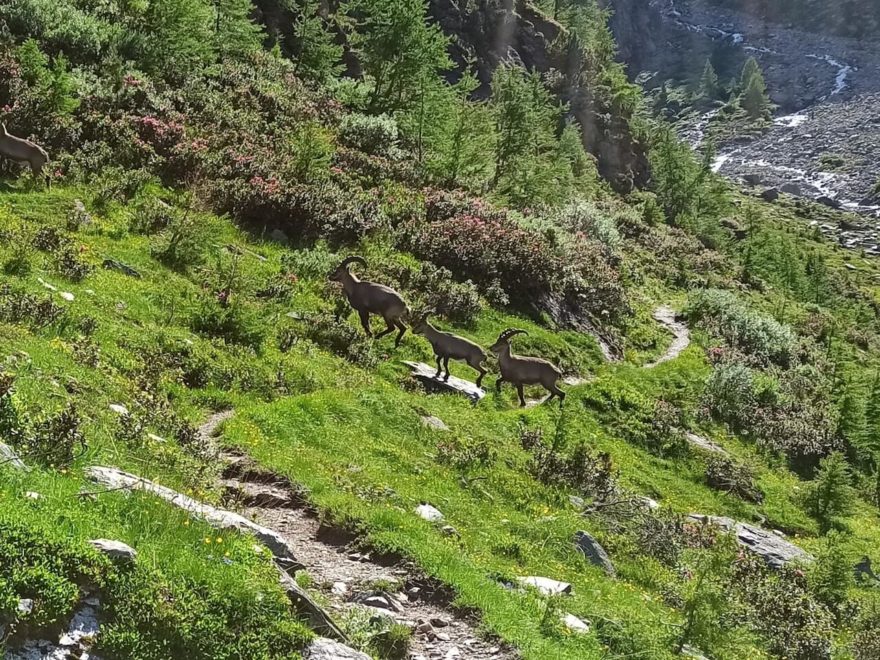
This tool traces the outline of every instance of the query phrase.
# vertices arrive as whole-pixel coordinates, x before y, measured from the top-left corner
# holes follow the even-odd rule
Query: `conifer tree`
[[[719,79],[710,59],[707,58],[703,72],[699,84],[699,94],[702,99],[711,101],[717,99],[719,94]]]
[[[300,13],[293,27],[293,35],[296,42],[295,71],[322,83],[328,82],[340,74],[344,68],[342,64],[343,47],[336,43],[335,36],[319,12],[320,6],[316,0],[304,0],[300,9]]]
[[[770,102],[764,77],[756,60],[752,57],[745,64],[741,78],[743,90],[740,100],[742,106],[746,111],[751,119],[756,120],[767,118],[770,111]]]
[[[811,486],[808,497],[808,502],[810,510],[819,523],[823,533],[827,533],[831,529],[840,525],[840,519],[849,514],[852,508],[852,504],[855,494],[851,484],[852,479],[849,466],[843,454],[834,452],[821,461],[818,474]]]

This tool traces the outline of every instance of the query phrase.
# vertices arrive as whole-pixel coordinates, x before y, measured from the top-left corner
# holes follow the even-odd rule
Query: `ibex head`
[[[341,281],[343,276],[348,272],[349,266],[353,263],[358,263],[366,267],[367,265],[366,261],[361,256],[349,256],[341,262],[339,266],[332,272],[328,276],[329,280],[334,281]]]
[[[411,329],[414,334],[423,334],[427,328],[429,315],[436,314],[436,310],[432,308],[429,308],[416,315],[412,323]]]
[[[502,351],[504,347],[509,346],[509,341],[514,335],[521,334],[528,335],[527,331],[519,329],[507,329],[500,334],[498,339],[489,349],[490,352],[497,355]]]

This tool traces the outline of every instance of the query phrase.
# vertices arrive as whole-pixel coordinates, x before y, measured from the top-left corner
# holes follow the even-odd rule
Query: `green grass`
[[[169,506],[142,495],[100,494],[95,501],[79,497],[82,467],[95,463],[115,465],[216,502],[215,465],[174,440],[167,418],[158,416],[144,429],[168,440],[133,443],[121,437],[118,416],[107,407],[116,402],[138,411],[138,379],[158,356],[183,355],[173,366],[163,365],[156,394],[183,418],[195,424],[212,410],[233,406],[238,413],[223,429],[223,443],[244,449],[260,463],[308,489],[310,500],[332,520],[359,531],[373,545],[411,558],[427,574],[455,588],[457,604],[478,611],[485,629],[518,647],[526,658],[605,658],[625,642],[651,658],[672,657],[682,615],[663,600],[670,571],[633,553],[625,537],[582,515],[568,501],[573,491],[536,481],[528,469],[531,456],[520,445],[520,428],[539,429],[570,447],[580,441],[611,456],[622,485],[677,511],[727,515],[796,533],[807,549],[816,546],[817,525],[805,512],[799,491],[803,484],[775,458],[703,421],[699,413],[704,382],[712,371],[703,351],[710,340],[699,332],[681,358],[647,371],[638,366],[664,352],[672,338],[649,317],[657,303],[683,307],[685,295],[648,280],[634,293],[637,313],[630,329],[632,346],[623,365],[603,364],[595,339],[572,332],[559,332],[509,312],[486,310],[472,327],[456,329],[487,345],[506,327],[525,327],[531,335],[517,338],[516,350],[545,354],[593,381],[570,389],[564,412],[554,405],[518,410],[512,388],[488,395],[477,407],[456,396],[428,395],[412,387],[401,359],[432,361],[429,345],[409,334],[398,352],[389,337],[368,349],[380,360],[375,368],[361,368],[304,339],[305,322],[289,319],[286,312],[332,311],[335,301],[320,276],[301,277],[289,302],[257,301],[252,294],[278,270],[285,249],[241,232],[224,219],[204,216],[210,237],[203,266],[177,273],[150,256],[157,239],[128,233],[129,209],[114,206],[72,236],[93,266],[110,257],[139,269],[142,280],[100,268],[80,283],[67,282],[54,271],[52,256],[29,249],[30,273],[4,279],[34,294],[49,295],[68,310],[67,320],[36,332],[17,324],[0,324],[0,365],[16,375],[15,405],[37,420],[76,400],[89,448],[70,465],[17,474],[0,467],[0,521],[22,525],[47,539],[62,535],[71,548],[83,549],[89,537],[118,538],[139,550],[137,576],[123,580],[105,565],[120,649],[130,633],[147,649],[165,635],[157,622],[183,621],[182,646],[194,657],[286,657],[306,640],[306,632],[291,620],[266,558],[255,554],[251,540],[233,535],[216,544],[216,535]],[[640,435],[658,399],[678,406],[688,427],[708,435],[755,469],[766,501],[756,506],[706,486],[703,458],[693,453],[663,457]],[[231,256],[221,248],[228,243],[248,249],[238,264],[241,283],[232,293],[266,336],[257,347],[235,346],[192,331],[189,321],[211,297],[210,284]],[[0,230],[23,241],[43,225],[60,228],[76,196],[88,200],[90,191],[61,188],[48,193],[0,192]],[[573,583],[573,594],[553,606],[594,622],[593,634],[573,637],[558,625],[544,625],[547,599],[505,588],[503,582],[523,575],[542,575]],[[613,581],[576,554],[571,540],[577,530],[588,529],[606,545],[620,573]],[[880,541],[876,510],[863,504],[850,521],[849,551],[869,555]],[[86,316],[96,320],[97,367],[84,364],[76,348],[83,340],[76,321]],[[452,538],[412,513],[421,500],[437,506],[461,535]],[[149,574],[180,598],[181,611],[163,620]],[[440,456],[454,448],[480,448],[488,461],[452,466]],[[195,635],[206,630],[249,630],[238,639],[219,634],[216,649],[197,647]],[[279,351],[276,334],[288,326],[299,338],[287,353]],[[450,427],[449,433],[425,428],[421,416],[436,415]],[[44,288],[38,277],[75,296],[69,303]],[[14,255],[11,239],[0,244],[0,266]],[[382,253],[381,242],[357,248],[368,256]],[[45,498],[33,503],[22,496],[27,489],[41,492]],[[187,388],[183,374],[201,374],[199,385]],[[472,379],[469,367],[453,364],[454,374]],[[718,648],[717,657],[731,657],[732,649]]]

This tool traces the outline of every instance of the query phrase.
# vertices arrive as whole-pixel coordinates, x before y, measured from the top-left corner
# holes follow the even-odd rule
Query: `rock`
[[[252,534],[271,551],[276,560],[288,569],[300,569],[304,568],[295,558],[292,548],[280,533],[258,524],[238,514],[220,509],[200,502],[166,487],[154,483],[148,480],[122,471],[115,468],[93,466],[86,469],[86,476],[93,481],[109,488],[120,490],[139,490],[151,493],[206,521],[211,526],[218,529],[229,529]]]
[[[780,191],[787,194],[798,197],[802,196],[803,192],[801,188],[798,184],[791,182],[787,182],[780,187]]]
[[[697,448],[712,453],[716,453],[722,455],[726,455],[729,453],[719,445],[708,439],[690,432],[686,432],[685,436],[688,443]]]
[[[429,391],[451,392],[464,395],[476,402],[485,397],[485,391],[477,387],[474,383],[452,376],[447,381],[442,378],[435,378],[436,368],[423,363],[413,362],[404,362],[412,371],[412,376],[424,384]]]
[[[16,609],[17,614],[23,616],[27,616],[33,611],[34,603],[32,599],[19,599]]]
[[[370,656],[361,652],[355,650],[338,642],[325,638],[319,638],[311,643],[303,652],[303,656],[304,660],[371,660]]]
[[[347,642],[348,640],[343,632],[330,616],[327,611],[310,596],[304,589],[299,586],[294,578],[276,564],[278,572],[280,586],[285,592],[294,609],[306,618],[311,628],[323,635],[330,636],[341,642]],[[329,658],[334,656],[315,656]],[[311,657],[306,654],[306,658]]]
[[[415,508],[415,513],[422,518],[430,522],[440,522],[444,520],[444,515],[437,509],[431,505],[424,503]]]
[[[840,209],[842,205],[839,201],[826,195],[823,195],[816,198],[816,202],[820,204],[824,205],[833,209]]]
[[[571,584],[544,577],[535,576],[519,577],[517,580],[521,585],[534,588],[544,595],[551,595],[570,594],[572,590]]]
[[[346,595],[348,591],[348,585],[344,582],[338,581],[333,583],[331,590],[331,593],[339,597],[342,597]]]
[[[289,243],[289,239],[286,233],[281,230],[276,228],[269,234],[269,238],[274,241],[285,245]]]
[[[432,416],[425,416],[421,418],[422,422],[425,427],[430,428],[441,431],[450,431],[449,427],[440,419],[436,417]]]
[[[60,292],[59,295],[61,298],[68,302],[72,302],[76,299],[75,298],[74,294],[69,292]]]
[[[561,618],[563,625],[574,634],[588,634],[590,631],[590,624],[569,613],[565,613]]]
[[[40,500],[44,497],[40,493],[32,491],[27,491],[24,496],[28,499],[36,501]]]
[[[761,197],[764,201],[769,202],[774,202],[778,200],[780,195],[779,190],[775,188],[768,188],[761,193]]]
[[[356,601],[363,605],[381,610],[385,610],[401,614],[404,610],[403,606],[392,597],[387,595],[370,594],[360,598]]]
[[[748,185],[754,187],[762,184],[763,180],[762,176],[758,174],[747,174],[743,176],[743,181]]]
[[[792,561],[812,562],[814,557],[789,541],[776,535],[771,532],[749,524],[738,522],[726,517],[691,514],[688,519],[699,523],[716,525],[726,531],[734,531],[740,545],[760,556],[772,567],[777,569]]]
[[[435,627],[440,627],[440,628],[449,626],[451,624],[448,620],[440,618],[433,618],[430,620],[430,624]]]
[[[448,537],[460,537],[458,530],[454,527],[450,525],[446,525],[441,528],[441,533]]]
[[[677,316],[674,310],[667,306],[661,306],[654,311],[653,318],[660,324],[673,334],[674,338],[672,343],[664,355],[650,363],[645,365],[645,368],[654,368],[666,362],[676,359],[690,344],[690,337],[689,330],[686,324],[678,320]]]
[[[611,576],[615,576],[616,572],[613,565],[604,549],[595,538],[585,531],[576,532],[574,541],[576,549],[582,554],[594,565],[602,568],[607,575]]]
[[[28,469],[24,462],[20,459],[13,449],[0,441],[0,466],[8,466],[20,470],[26,470]]]
[[[655,500],[649,497],[645,496],[636,496],[636,499],[642,504],[643,508],[650,511],[654,511],[660,508],[660,504]]]
[[[67,630],[59,639],[59,645],[65,647],[75,646],[85,639],[93,639],[99,634],[99,624],[95,608],[85,605],[75,612],[71,620]]]
[[[708,660],[701,651],[692,646],[688,645],[684,645],[682,648],[681,653],[683,656],[697,660]]]
[[[586,505],[585,500],[579,496],[571,495],[569,497],[569,501],[573,507],[579,510],[583,510]]]
[[[103,539],[95,539],[88,542],[100,552],[115,562],[124,564],[135,560],[138,552],[126,544],[119,541]]]
[[[141,279],[141,274],[134,268],[116,260],[112,259],[105,259],[102,265],[104,269],[114,270],[130,277],[137,279]]]
[[[444,656],[444,660],[452,660],[456,658],[462,657],[461,651],[456,647],[451,647]]]
[[[127,407],[121,404],[110,404],[109,407],[110,410],[120,415],[128,415],[129,413]]]

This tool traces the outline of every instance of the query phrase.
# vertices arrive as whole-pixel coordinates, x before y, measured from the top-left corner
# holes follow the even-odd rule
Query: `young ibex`
[[[401,319],[410,313],[408,306],[397,292],[386,286],[372,282],[359,280],[349,269],[350,264],[358,263],[366,267],[366,261],[360,256],[349,256],[329,276],[330,281],[337,281],[341,283],[347,299],[352,308],[358,312],[363,327],[368,337],[373,336],[370,326],[370,314],[380,314],[387,324],[387,329],[377,334],[377,339],[392,333],[396,327],[399,331],[394,345],[398,347],[407,328]]]
[[[567,395],[557,385],[558,380],[562,377],[562,372],[554,365],[545,359],[518,356],[511,353],[510,339],[517,334],[528,334],[525,330],[509,329],[501,333],[497,341],[488,349],[498,357],[501,376],[496,382],[496,390],[500,392],[502,383],[509,382],[516,386],[521,406],[525,407],[526,403],[523,391],[524,385],[540,384],[552,394],[545,402],[551,401],[555,397],[559,397],[562,403]]]
[[[437,330],[428,320],[429,315],[434,314],[434,310],[427,310],[421,314],[413,324],[412,329],[413,333],[423,335],[433,347],[437,365],[437,371],[435,378],[441,376],[441,360],[445,371],[445,381],[450,379],[449,363],[450,359],[463,360],[480,374],[476,382],[477,388],[481,387],[482,379],[488,372],[482,366],[487,358],[486,352],[478,345],[465,338],[449,333]]]
[[[14,136],[8,133],[5,123],[0,123],[0,155],[16,162],[27,162],[30,166],[35,180],[41,176],[45,167],[49,161],[49,156],[43,148],[31,141]],[[47,173],[45,180],[47,187],[51,187],[51,178]]]

